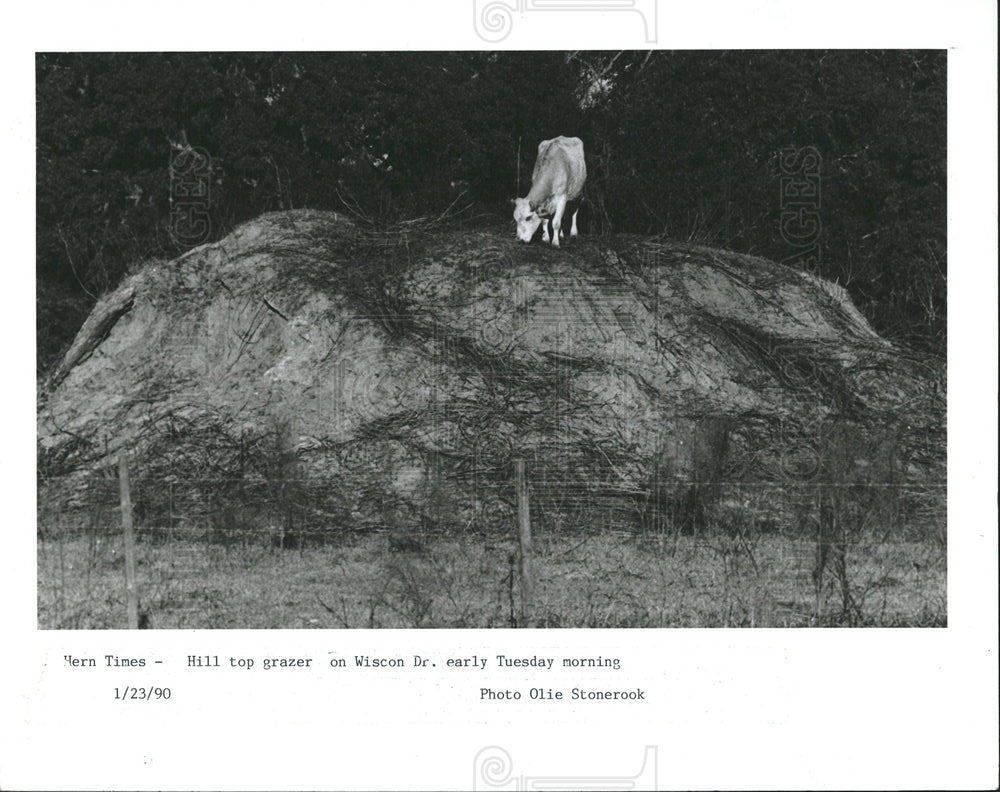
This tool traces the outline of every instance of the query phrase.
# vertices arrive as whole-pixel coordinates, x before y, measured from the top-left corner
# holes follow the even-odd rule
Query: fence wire
[[[528,468],[534,569],[531,625],[544,627],[741,626],[942,626],[946,624],[945,487],[886,484],[670,481],[666,486],[640,489],[605,480],[578,481]],[[141,626],[154,628],[227,627],[523,627],[516,506],[510,476],[489,469],[463,490],[431,485],[407,498],[357,492],[348,509],[337,485],[305,478],[204,477],[163,479],[132,473]],[[125,626],[122,520],[118,479],[109,474],[81,489],[38,505],[38,619],[42,628],[117,628]]]

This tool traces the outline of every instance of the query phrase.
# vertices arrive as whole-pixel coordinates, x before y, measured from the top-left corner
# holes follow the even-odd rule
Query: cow
[[[586,181],[586,169],[583,143],[579,138],[562,136],[540,142],[532,177],[532,186],[526,198],[513,198],[514,218],[517,223],[517,237],[523,242],[530,242],[537,230],[539,225],[543,225],[543,242],[549,242],[548,218],[552,223],[551,245],[559,248],[562,235],[562,220],[568,201],[574,201],[580,197]],[[577,237],[578,206],[572,213],[571,237]]]

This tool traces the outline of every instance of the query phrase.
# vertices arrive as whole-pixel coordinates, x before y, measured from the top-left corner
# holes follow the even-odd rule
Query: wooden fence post
[[[136,578],[136,562],[134,528],[128,466],[126,454],[123,450],[119,455],[118,463],[119,469],[120,495],[124,543],[127,617],[129,629],[138,629],[139,624],[138,615],[138,596]]]
[[[529,626],[533,592],[533,584],[531,564],[531,540],[530,507],[525,472],[525,463],[523,459],[515,459],[515,484],[518,508],[519,537],[521,560],[520,573],[521,581],[521,626]]]

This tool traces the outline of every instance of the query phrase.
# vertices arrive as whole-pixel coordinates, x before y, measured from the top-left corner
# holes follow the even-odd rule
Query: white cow
[[[532,186],[526,198],[513,198],[514,218],[517,223],[517,237],[524,242],[530,242],[539,226],[543,224],[543,242],[549,242],[548,217],[552,222],[551,244],[559,248],[560,243],[562,220],[567,202],[576,200],[581,194],[586,181],[586,170],[583,143],[579,138],[561,136],[540,142],[532,177]],[[578,207],[573,211],[570,237],[576,237]]]

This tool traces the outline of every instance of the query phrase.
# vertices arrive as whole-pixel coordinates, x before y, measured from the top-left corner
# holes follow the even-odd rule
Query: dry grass
[[[420,545],[393,547],[386,536],[347,537],[338,544],[285,551],[261,545],[230,546],[178,541],[139,545],[140,607],[152,628],[458,628],[517,626],[520,609],[515,543],[477,537],[427,539]],[[817,625],[812,578],[814,543],[764,535],[751,547],[727,537],[668,539],[612,533],[588,537],[540,537],[536,545],[534,627],[792,627]],[[79,536],[38,539],[38,618],[40,628],[84,629],[125,628],[123,565],[119,540]],[[944,626],[946,622],[946,558],[943,545],[928,542],[886,543],[852,548],[848,555],[852,592],[863,626]],[[843,624],[832,577],[825,587],[821,626]]]

